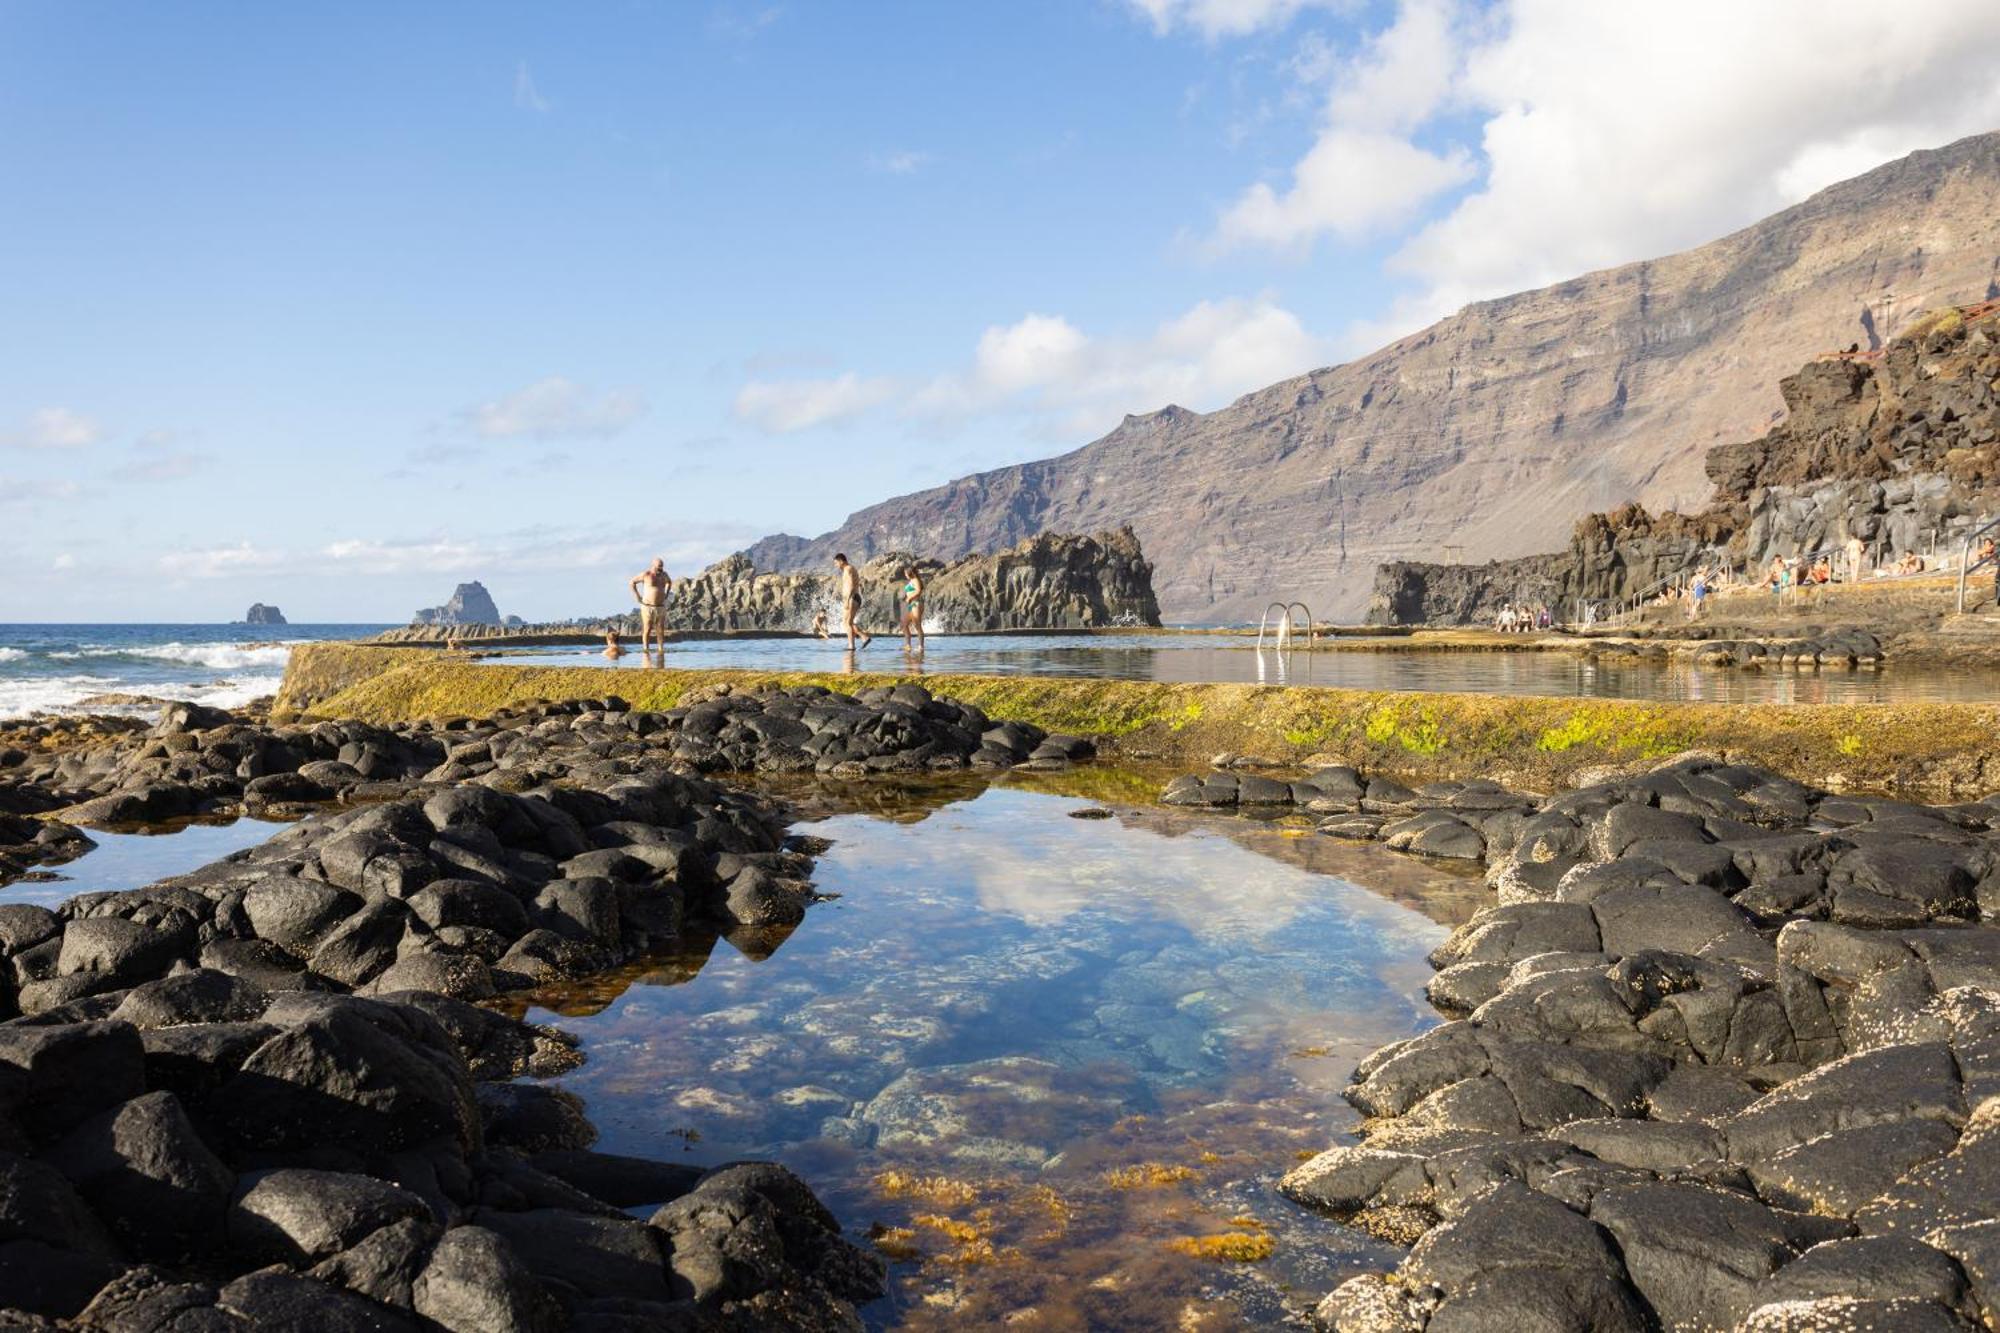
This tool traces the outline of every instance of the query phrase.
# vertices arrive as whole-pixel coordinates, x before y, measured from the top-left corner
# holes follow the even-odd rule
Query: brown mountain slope
[[[1362,359],[1281,382],[1207,415],[1175,407],[1128,419],[1103,439],[1057,458],[987,472],[864,509],[824,538],[768,537],[747,552],[759,569],[819,566],[837,547],[859,556],[902,548],[946,558],[1003,547],[1048,528],[1081,532],[1131,523],[1156,567],[1155,586],[1168,621],[1252,620],[1270,599],[1304,599],[1319,616],[1358,618],[1379,561],[1506,557],[1560,546],[1578,517],[1634,498],[1651,507],[1698,507],[1709,491],[1701,460],[1711,445],[1758,436],[1782,411],[1776,384],[1808,355],[1858,342],[1869,348],[1924,308],[2000,295],[2000,132],[1895,161],[1718,241],[1670,257],[1598,272],[1555,286],[1475,305]]]

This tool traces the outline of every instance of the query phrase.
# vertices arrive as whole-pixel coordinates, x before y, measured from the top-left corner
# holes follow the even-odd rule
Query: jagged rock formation
[[[415,613],[412,623],[416,625],[458,626],[463,625],[500,625],[502,618],[489,593],[479,581],[459,584],[450,599],[442,606],[422,609]]]
[[[254,602],[245,613],[242,623],[256,625],[283,625],[288,623],[278,607]]]
[[[1633,503],[1579,521],[1566,552],[1472,566],[1392,561],[1377,573],[1368,619],[1376,623],[1461,623],[1488,618],[1502,602],[1526,600],[1568,605],[1578,600],[1615,601],[1691,572],[1702,561],[1756,570],[1775,556],[1793,558],[1860,540],[1871,568],[1946,543],[2000,504],[2000,301],[1950,308],[1917,320],[1876,355],[1831,357],[1812,362],[1780,383],[1789,415],[1758,439],[1716,447],[1704,463],[1716,489],[1709,507],[1697,513],[1651,513]]]
[[[1043,533],[998,554],[968,557],[948,563],[894,551],[875,556],[863,565],[863,624],[878,630],[896,623],[903,566],[916,564],[925,586],[926,625],[937,631],[1104,627],[1122,623],[1159,625],[1160,611],[1152,589],[1152,569],[1131,529],[1088,536]],[[808,629],[815,611],[825,610],[830,628],[839,628],[834,575],[830,572],[759,573],[741,552],[676,585],[668,623],[685,630]]]
[[[2000,135],[1988,134],[1904,159],[1827,190],[1744,231],[1678,255],[1593,273],[1553,287],[1477,304],[1366,357],[1284,381],[1206,415],[1175,407],[1128,419],[1109,435],[1068,455],[979,474],[864,509],[821,538],[770,537],[747,552],[759,569],[820,568],[836,548],[860,559],[897,548],[952,555],[997,549],[1044,529],[1083,531],[1129,522],[1156,557],[1162,611],[1172,620],[1252,621],[1271,596],[1302,597],[1320,616],[1357,617],[1366,602],[1369,571],[1385,560],[1444,557],[1449,542],[1474,561],[1553,547],[1580,515],[1635,499],[1656,508],[1699,497],[1705,449],[1755,433],[1780,407],[1771,386],[1813,349],[1877,345],[1883,333],[1925,308],[2000,294]]]
[[[881,553],[861,565],[864,602],[860,623],[878,633],[897,624],[904,565],[916,564],[925,586],[926,626],[932,632],[1161,624],[1159,607],[1152,588],[1152,566],[1129,528],[1088,536],[1044,533],[998,553],[943,562],[898,551]],[[823,571],[760,572],[745,553],[735,553],[693,577],[675,581],[667,615],[668,628],[677,632],[807,632],[816,612],[824,612],[830,633],[841,627],[830,557]],[[527,637],[639,631],[637,612],[528,627],[509,616],[506,628],[472,629],[463,639],[507,638],[518,628]],[[378,635],[377,642],[425,642],[443,637],[438,628],[455,622],[419,620],[414,626]]]

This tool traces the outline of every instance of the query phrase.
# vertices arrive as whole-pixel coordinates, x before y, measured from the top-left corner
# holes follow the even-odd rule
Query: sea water
[[[107,694],[190,701],[231,708],[276,691],[292,645],[315,641],[362,638],[388,627],[379,625],[111,624],[0,624],[0,720],[45,711],[148,712],[148,704],[85,705],[83,701]]]

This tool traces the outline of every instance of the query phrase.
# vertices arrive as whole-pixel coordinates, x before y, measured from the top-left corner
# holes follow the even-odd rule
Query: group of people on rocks
[[[651,662],[654,651],[664,657],[667,638],[666,613],[673,583],[662,558],[655,558],[646,570],[629,580],[629,587],[639,605],[641,650]],[[836,574],[836,594],[849,653],[870,646],[874,636],[860,626],[863,581],[860,571],[843,552],[833,556]],[[915,564],[902,566],[903,585],[898,594],[899,624],[907,651],[920,655],[926,650],[923,618],[925,591],[922,575]],[[615,660],[625,654],[617,629],[606,630],[605,657]],[[819,639],[829,639],[826,611],[816,608],[809,631]]]
[[[1554,613],[1547,604],[1506,603],[1502,605],[1495,617],[1495,629],[1503,633],[1523,633],[1535,630],[1547,630],[1553,628],[1555,621]]]

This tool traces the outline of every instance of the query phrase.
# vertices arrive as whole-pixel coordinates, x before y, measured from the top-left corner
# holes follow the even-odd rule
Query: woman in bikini
[[[911,636],[913,629],[915,634],[915,652],[922,653],[925,648],[924,626],[922,617],[923,609],[924,586],[915,565],[908,565],[902,570],[905,581],[901,593],[903,603],[902,628],[906,651],[911,650]]]

